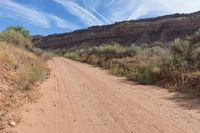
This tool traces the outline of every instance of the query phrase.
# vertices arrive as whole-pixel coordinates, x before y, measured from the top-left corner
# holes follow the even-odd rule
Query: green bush
[[[153,81],[152,77],[153,73],[153,68],[154,68],[153,66],[149,64],[144,64],[146,65],[143,65],[137,68],[135,72],[134,72],[129,75],[129,78],[137,81],[142,84],[147,84],[152,82]]]
[[[130,79],[137,81],[142,84],[154,83],[155,82],[161,79],[162,72],[164,69],[162,71],[162,57],[158,56],[148,56],[147,51],[145,56],[144,54],[137,57],[137,63],[133,64],[132,65],[133,68],[131,70],[129,74],[127,74],[127,77]]]
[[[105,45],[107,44],[100,46],[94,48],[92,52],[96,54],[101,57],[103,57],[107,59],[116,58],[121,58],[119,57],[123,56],[123,54],[125,50],[126,49],[122,46],[118,44],[110,45],[112,44]]]
[[[9,26],[4,30],[7,31],[14,31],[21,34],[24,38],[29,39],[31,39],[31,36],[29,31],[24,28],[20,26]]]
[[[29,34],[29,31],[28,31],[21,27],[17,26],[16,27],[14,26],[9,26],[9,27],[4,30],[4,31],[0,33],[0,41],[4,41],[8,43],[13,44],[17,46],[24,47],[28,49],[32,49],[31,38]]]
[[[136,56],[140,51],[141,53],[142,48],[141,50],[141,47],[137,46],[134,44],[133,43],[130,47],[126,47],[124,52],[123,57],[131,57]]]
[[[119,65],[113,65],[115,66],[111,66],[110,69],[111,73],[118,76],[125,76],[127,74],[127,70],[123,67]]]
[[[189,42],[189,41],[178,39],[176,39],[171,45],[171,51],[173,55],[173,65],[174,69],[185,73],[191,71],[197,70],[199,67],[199,53],[200,45],[198,44],[194,44]]]

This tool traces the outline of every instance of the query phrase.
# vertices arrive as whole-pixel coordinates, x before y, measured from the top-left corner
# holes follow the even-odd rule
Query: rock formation
[[[153,18],[137,20],[126,21],[109,25],[101,26],[97,26],[89,27],[88,29],[78,30],[70,33],[56,34],[45,36],[37,36],[33,37],[33,42],[35,46],[44,49],[51,48],[55,49],[60,48],[67,48],[72,46],[84,44],[85,45],[99,45],[105,43],[118,43],[126,45],[133,43],[145,43],[157,41],[164,41],[162,42],[170,41],[178,37],[183,38],[187,36],[192,34],[200,28],[200,12],[197,12],[189,14],[176,14]]]

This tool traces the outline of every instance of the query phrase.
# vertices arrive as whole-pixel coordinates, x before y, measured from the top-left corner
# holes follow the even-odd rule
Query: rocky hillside
[[[127,45],[131,43],[143,43],[157,41],[170,41],[178,37],[182,38],[188,35],[192,34],[200,28],[200,12],[189,14],[178,14],[170,15],[154,18],[145,19],[128,21],[117,23],[110,25],[89,27],[88,29],[73,31],[75,32],[60,34],[56,34],[45,36],[36,36],[32,39],[36,47],[39,47],[44,49],[49,48],[54,48],[52,49],[61,48],[67,48],[76,45],[84,44],[85,45],[95,45],[105,43],[112,43],[114,42],[122,44]]]

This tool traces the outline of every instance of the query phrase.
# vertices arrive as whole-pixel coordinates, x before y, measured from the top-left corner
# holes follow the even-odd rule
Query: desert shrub
[[[39,56],[43,55],[45,52],[45,51],[39,48],[36,48],[32,49],[35,54]]]
[[[136,61],[135,64],[132,64],[133,68],[134,66],[134,71],[132,71],[127,75],[129,79],[131,79],[143,84],[153,83],[159,80],[162,76],[162,75],[166,70],[165,71],[166,67],[171,60],[171,56],[168,51],[168,50],[165,49],[160,47],[161,46],[156,46],[154,47],[146,48],[134,57]],[[162,66],[166,65],[165,66],[165,67]],[[167,57],[169,58],[166,58]]]
[[[142,65],[136,68],[136,71],[135,71],[130,74],[129,75],[129,79],[131,79],[139,82],[140,83],[144,84],[151,83],[152,83],[153,79],[152,76],[153,78],[153,70],[154,68],[152,64],[144,64],[146,65]]]
[[[81,61],[80,57],[77,52],[71,52],[67,53],[63,56],[70,59],[78,60],[76,61]],[[83,58],[83,57],[82,56],[82,58]]]
[[[100,62],[98,60],[102,60],[104,61],[113,59],[118,58],[130,57],[134,56],[141,51],[141,49],[140,47],[135,45],[131,45],[130,47],[125,47],[118,44],[104,44],[104,45],[88,48],[83,48],[75,49],[73,48],[66,50],[66,54],[65,52],[64,57],[81,61],[88,62],[93,62],[92,59],[97,61],[93,61],[95,62]]]
[[[149,46],[146,47],[157,47],[155,46],[163,48],[167,46],[167,43],[162,43],[164,42],[155,41],[157,42],[153,42],[147,45]]]
[[[9,26],[4,30],[7,31],[14,31],[21,34],[24,38],[29,39],[31,39],[30,32],[21,26]]]
[[[117,44],[112,45],[110,44],[106,44],[94,47],[87,48],[87,47],[76,49],[78,48],[73,48],[66,52],[65,57],[88,63],[102,67],[110,70],[112,74],[120,76],[125,76],[130,79],[138,82],[142,84],[158,83],[162,83],[174,85],[176,89],[181,92],[188,92],[188,89],[191,89],[190,92],[196,90],[197,90],[193,83],[196,78],[191,76],[193,72],[199,73],[200,67],[200,31],[194,34],[196,35],[191,36],[187,39],[176,39],[173,41],[168,43],[156,42],[149,44],[141,44],[139,45],[133,44],[129,46],[124,46]]]
[[[52,59],[50,58],[58,56],[56,52],[55,54],[55,51],[51,50],[41,50],[43,49],[33,47],[30,51],[36,55],[39,56],[45,60]]]
[[[106,64],[108,65],[107,68],[108,69],[109,69],[112,74],[119,76],[125,76],[129,73],[129,69],[127,68],[128,67],[123,64],[117,63],[115,61],[114,65],[113,63]]]
[[[118,66],[114,66],[110,68],[111,73],[115,75],[122,76],[125,74],[125,69],[122,67]]]
[[[123,46],[122,48],[122,46],[118,44],[113,44],[115,45],[107,44],[109,45],[104,44],[104,45],[96,47],[93,49],[93,53],[94,53],[101,57],[105,57],[107,59],[113,58],[117,58],[121,57],[125,50]]]
[[[140,47],[136,46],[137,45],[132,45],[129,47],[125,47],[118,44],[103,44],[105,45],[98,46],[91,48],[87,49],[89,48],[83,48],[78,50],[74,50],[73,53],[77,53],[79,56],[84,57],[82,56],[88,57],[92,55],[96,55],[97,58],[103,58],[104,60],[108,60],[117,58],[130,57],[134,56],[141,50]],[[70,51],[69,53],[71,53]]]
[[[136,55],[141,51],[141,47],[137,46],[134,44],[133,43],[130,47],[126,47],[124,53],[123,57],[132,57]]]
[[[29,31],[28,31],[22,27],[18,26],[9,26],[9,27],[4,30],[4,31],[0,33],[0,41],[4,41],[8,43],[13,44],[17,46],[23,47],[29,50],[31,50],[32,49],[31,38],[29,34]]]
[[[4,41],[10,43],[10,44],[14,44],[18,46],[20,46],[24,43],[25,39],[21,34],[15,31],[11,30],[7,31],[5,31],[1,33],[0,34],[0,41]]]
[[[200,70],[200,47],[196,49],[193,51],[192,59],[193,57],[193,67],[197,69],[198,70]]]
[[[149,51],[151,55],[158,56],[165,56],[165,55],[167,51],[167,49],[165,48],[159,47],[161,46],[156,46],[149,48]]]
[[[200,31],[199,29],[196,33],[195,31],[195,34],[189,37],[188,38],[188,39],[191,44],[195,44],[200,43]]]
[[[199,59],[198,61],[199,51],[200,45],[198,44],[193,44],[186,40],[184,40],[176,39],[171,45],[171,51],[173,55],[173,64],[174,70],[177,70],[185,73],[191,71],[197,70],[199,65]]]

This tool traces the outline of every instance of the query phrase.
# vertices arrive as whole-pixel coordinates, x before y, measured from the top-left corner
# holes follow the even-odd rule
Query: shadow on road
[[[169,100],[173,102],[183,109],[190,110],[197,110],[199,114],[200,112],[200,97],[191,97],[190,95],[178,93],[178,92],[168,90],[168,89],[161,86],[153,85],[142,85],[136,82],[131,81],[125,78],[122,78],[118,80],[120,81],[118,82],[122,82],[128,84],[132,86],[138,86],[138,88],[146,88],[148,87],[150,89],[159,90],[163,89],[169,92],[169,93],[173,93],[171,95],[164,98],[163,99]]]

